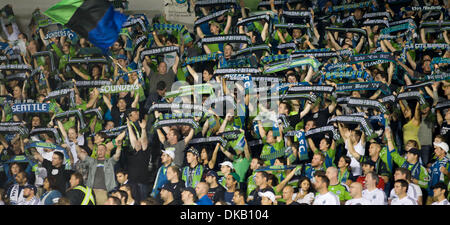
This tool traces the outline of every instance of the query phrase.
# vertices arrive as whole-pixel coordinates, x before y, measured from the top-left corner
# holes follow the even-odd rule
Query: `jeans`
[[[149,194],[149,185],[147,184],[137,183],[138,187],[139,187],[140,195],[140,199],[143,200],[147,198]]]
[[[433,150],[434,152],[433,146],[429,145],[422,145],[421,148],[421,156],[423,165],[425,166],[431,161],[431,157]]]

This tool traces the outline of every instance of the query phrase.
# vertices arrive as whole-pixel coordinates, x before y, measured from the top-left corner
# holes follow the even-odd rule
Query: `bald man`
[[[209,190],[209,184],[205,182],[200,182],[195,188],[196,193],[199,201],[195,202],[198,205],[212,205],[214,204],[211,199],[207,196],[207,194]]]
[[[301,205],[297,202],[292,200],[294,199],[293,198],[294,190],[292,186],[288,185],[283,189],[282,196],[285,201],[285,205]]]
[[[328,190],[338,196],[341,204],[342,206],[345,202],[345,201],[349,200],[352,198],[349,193],[347,185],[339,183],[338,176],[338,171],[336,167],[328,167],[326,171],[326,175],[330,181],[330,185],[328,186]]]
[[[346,201],[345,205],[371,205],[371,203],[369,200],[362,198],[362,193],[363,187],[361,183],[357,182],[353,182],[350,186],[350,194],[352,198],[351,200]]]

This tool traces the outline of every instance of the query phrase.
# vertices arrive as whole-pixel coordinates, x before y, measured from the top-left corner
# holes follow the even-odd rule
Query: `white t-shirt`
[[[75,146],[75,143],[68,140],[70,139],[66,138],[65,140],[65,144],[66,142],[70,148],[74,161],[74,164],[78,162],[79,158],[78,158]],[[77,138],[77,142],[78,146],[83,146],[85,141],[83,136],[78,136]]]
[[[411,197],[411,198],[416,200],[417,202],[418,200],[418,198],[422,196],[422,191],[419,186],[413,183],[409,183],[407,194],[407,196]],[[393,188],[390,193],[389,199],[392,199],[397,198],[399,197],[395,194],[395,190]]]
[[[301,199],[299,199],[298,198],[297,203],[304,204],[302,203],[306,204],[311,205],[314,200],[314,193],[311,192],[307,194]],[[298,193],[296,193],[293,195],[293,199],[295,199]],[[303,190],[300,191],[303,192]]]
[[[170,52],[172,53],[168,53],[164,54],[164,62],[165,62],[167,66],[167,70],[171,70],[172,66],[174,65],[177,53],[175,52]]]
[[[432,205],[450,205],[449,201],[446,199],[443,200],[439,202],[433,202]]]
[[[363,190],[362,193],[362,197],[367,200],[371,202],[371,205],[387,205],[387,198],[385,192],[378,188],[371,191],[370,191],[367,189]]]
[[[346,201],[345,205],[372,205],[371,201],[368,200],[364,198],[358,198],[356,199],[351,199],[347,201]]]
[[[391,205],[417,205],[417,201],[414,199],[408,196],[405,197],[401,199],[399,198],[398,197],[392,200]]]
[[[11,23],[13,32],[10,35],[7,31],[6,24],[8,22],[4,20],[6,19],[1,18],[1,22],[2,28],[4,32],[3,32],[6,36],[8,41],[10,42],[14,42],[14,41],[18,40],[18,37],[21,32],[20,31],[17,24],[14,22]]]
[[[316,195],[314,200],[313,205],[340,205],[340,203],[339,199],[335,194],[331,192],[327,192],[326,194],[320,194]]]
[[[353,176],[360,176],[362,173],[361,165],[360,164],[358,160],[357,160],[353,157],[348,149],[349,149],[347,141],[345,143],[345,147],[347,150],[347,156],[351,158],[351,162],[350,165]],[[359,144],[354,145],[354,149],[359,155],[363,156],[365,153],[365,148],[362,143],[362,140],[361,140],[357,143]]]

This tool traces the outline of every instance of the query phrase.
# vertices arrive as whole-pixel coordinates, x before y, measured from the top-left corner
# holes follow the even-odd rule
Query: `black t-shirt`
[[[304,117],[305,125],[307,121],[311,120],[315,121],[315,123],[316,127],[320,127],[328,125],[327,124],[328,119],[331,117],[331,113],[329,111],[328,107],[324,109],[319,109],[319,111],[314,113],[312,112],[310,112]]]
[[[179,181],[178,183],[172,183],[169,181],[165,184],[175,189],[175,191],[173,193],[174,201],[175,203],[180,205],[184,203],[182,201],[181,198],[181,193],[183,188],[185,188],[185,185],[183,181]],[[157,197],[160,202],[162,203],[160,192]]]
[[[122,112],[120,112],[119,108],[115,105],[113,105],[111,109],[111,113],[112,121],[114,122],[114,126],[117,127],[118,127],[125,124],[126,122],[126,110],[125,110]]]
[[[69,179],[70,179],[71,171],[65,169],[64,165],[60,166],[62,167],[57,168],[53,166],[51,161],[44,159],[42,164],[43,166],[47,171],[47,176],[50,177],[55,177],[56,181],[57,190],[61,192],[61,193],[65,193]]]
[[[275,194],[275,193],[272,187],[267,187],[263,189],[260,189],[258,188],[252,191],[249,196],[250,196],[254,197],[247,203],[250,205],[261,205],[261,200],[263,198],[258,195],[259,192],[265,192],[269,191]]]
[[[224,187],[219,184],[218,187],[213,188],[209,188],[207,195],[213,202],[217,202],[221,200],[224,200],[224,195],[225,191],[226,191]]]
[[[450,140],[450,124],[447,123],[447,121],[444,121],[442,124],[442,125],[440,129],[440,133],[444,138],[444,140]]]
[[[139,183],[146,184],[149,182],[150,174],[148,168],[150,157],[151,152],[148,149],[144,151],[145,150],[135,151],[136,150],[127,151],[127,156],[128,174],[129,172],[128,178],[130,182],[135,183]]]

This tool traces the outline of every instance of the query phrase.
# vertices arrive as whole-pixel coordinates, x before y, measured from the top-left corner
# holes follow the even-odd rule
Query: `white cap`
[[[259,191],[258,196],[262,197],[266,197],[270,199],[273,202],[277,201],[275,199],[275,195],[274,193],[270,191],[265,191],[267,192],[260,192]]]
[[[234,169],[232,162],[228,161],[225,161],[223,162],[218,165],[223,166],[225,166],[223,165],[228,166],[232,169]]]
[[[434,146],[440,147],[442,149],[446,152],[448,153],[449,149],[449,147],[447,143],[443,142],[434,142],[434,144],[433,142]]]
[[[175,158],[175,154],[174,151],[170,150],[165,150],[161,151],[165,154],[166,154],[173,159]]]

